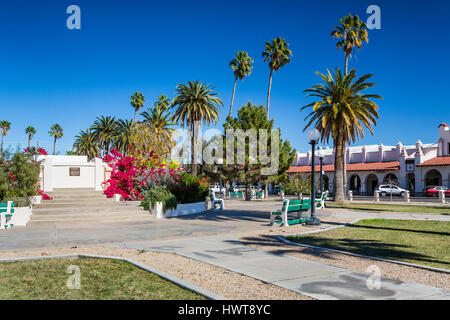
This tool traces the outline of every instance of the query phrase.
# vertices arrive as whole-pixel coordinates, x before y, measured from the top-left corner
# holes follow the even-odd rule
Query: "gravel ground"
[[[281,235],[294,234],[319,229],[316,227],[297,226],[287,228],[273,227],[269,228],[264,232],[255,232],[241,233],[236,235],[245,245],[262,250],[284,254],[303,259],[315,261],[330,265],[346,268],[357,271],[366,272],[368,267],[374,265],[378,266],[381,271],[381,275],[388,278],[417,283],[450,290],[450,275],[444,273],[438,272],[386,262],[363,258],[316,249],[296,246],[286,244],[274,238],[273,235]],[[322,220],[322,228],[331,226],[337,223],[347,223],[352,221],[345,219],[339,219],[332,216],[328,216]]]
[[[154,252],[145,252],[129,249],[120,249],[101,247],[79,247],[77,248],[66,248],[33,250],[9,251],[0,251],[0,259],[20,257],[42,256],[70,254],[88,254],[105,255],[130,258],[143,263],[156,269],[170,274],[178,278],[199,286],[222,296],[228,299],[239,300],[271,300],[275,298],[282,300],[313,300],[312,298],[298,294],[292,291],[270,284],[208,264],[173,254]]]

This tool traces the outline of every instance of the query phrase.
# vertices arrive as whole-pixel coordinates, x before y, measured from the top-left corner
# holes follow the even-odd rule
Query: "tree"
[[[93,133],[95,141],[103,150],[105,155],[109,153],[111,145],[116,137],[118,132],[117,123],[115,117],[107,116],[99,116],[96,120],[90,129]]]
[[[30,144],[33,137],[36,133],[36,129],[32,126],[28,126],[25,131],[26,134],[28,134],[28,149],[30,146]]]
[[[3,144],[4,136],[6,136],[11,127],[11,123],[7,121],[0,121],[0,127],[2,136],[0,152],[3,153]]]
[[[357,14],[353,16],[350,14],[344,17],[339,20],[340,25],[335,27],[330,36],[340,39],[336,45],[336,49],[342,48],[344,52],[345,56],[345,76],[348,72],[348,61],[356,46],[356,48],[360,49],[364,40],[368,43],[368,38],[367,25],[363,21],[362,22]]]
[[[367,27],[365,23],[361,21],[357,15],[352,16],[350,13],[349,15],[344,17],[340,19],[340,25],[338,26],[332,31],[331,36],[341,40],[338,41],[336,45],[336,49],[342,48],[344,52],[345,56],[345,76],[348,72],[348,62],[351,55],[356,46],[358,50],[361,48],[363,41],[368,42],[368,36]],[[346,178],[346,156],[344,152],[343,164],[344,170],[343,187],[345,191],[345,188],[347,179]]]
[[[290,179],[286,185],[286,194],[292,194],[297,195],[299,201],[302,197],[303,193],[309,193],[310,195],[311,189],[311,175],[306,176],[306,177],[299,174],[296,175]]]
[[[135,92],[131,97],[130,99],[130,103],[131,105],[134,109],[134,122],[136,122],[136,114],[144,105],[144,101],[145,99],[143,94],[139,92]]]
[[[334,200],[340,202],[344,201],[344,194],[343,185],[344,173],[343,160],[346,144],[357,140],[364,137],[364,126],[373,134],[372,126],[376,124],[376,119],[379,117],[378,112],[379,107],[371,99],[383,97],[373,94],[363,94],[362,91],[371,87],[375,86],[375,83],[370,83],[366,81],[373,76],[370,73],[359,78],[356,75],[356,70],[352,69],[348,74],[343,76],[338,67],[332,75],[329,70],[325,76],[319,72],[315,72],[324,82],[304,91],[308,96],[316,97],[317,101],[311,103],[301,108],[301,110],[311,107],[313,108],[312,112],[304,119],[310,119],[304,129],[305,130],[312,125],[321,132],[321,140],[328,143],[329,139],[333,139],[335,151],[334,194]]]
[[[286,64],[290,63],[290,59],[293,54],[289,48],[289,43],[283,38],[278,37],[270,42],[265,42],[265,49],[262,54],[264,61],[268,63],[270,70],[269,84],[268,88],[267,99],[267,112],[267,118],[269,118],[269,112],[270,96],[272,83],[272,79],[273,71],[277,71]]]
[[[245,184],[247,189],[253,184],[261,183],[265,185],[265,191],[267,196],[267,183],[285,181],[287,177],[286,171],[291,167],[295,157],[296,151],[292,149],[289,142],[280,139],[279,143],[278,168],[274,174],[270,175],[262,175],[262,169],[270,166],[270,164],[264,164],[259,156],[252,164],[250,158],[250,139],[245,139],[243,148],[244,152],[245,163],[238,163],[237,158],[238,155],[235,153],[234,163],[228,163],[224,161],[223,171],[228,181],[234,180]],[[248,104],[239,109],[237,118],[228,117],[224,125],[224,129],[242,130],[244,131],[255,130],[257,141],[255,146],[256,150],[260,150],[260,144],[262,141],[259,130],[266,130],[267,134],[267,155],[272,155],[272,150],[271,131],[273,128],[273,120],[267,118],[265,107],[261,105],[257,106],[249,102]],[[235,150],[238,150],[238,141],[235,141],[234,146]]]
[[[57,154],[56,153],[56,141],[61,138],[63,137],[63,131],[62,127],[58,124],[54,124],[50,129],[49,134],[50,136],[54,137],[54,144],[53,155]]]
[[[136,124],[133,120],[125,120],[121,119],[116,122],[116,132],[114,135],[114,139],[112,143],[114,148],[118,149],[124,155],[128,154],[129,148],[131,144],[132,134],[133,134],[133,130]]]
[[[100,148],[96,142],[95,137],[93,133],[90,129],[85,130],[87,131],[82,131],[75,137],[75,141],[73,145],[73,150],[76,155],[83,155],[87,156],[89,161],[96,157],[100,155]]]
[[[197,162],[198,150],[197,146],[199,125],[204,122],[208,125],[212,122],[217,123],[219,116],[219,106],[223,106],[222,100],[216,96],[218,95],[210,85],[202,82],[195,81],[186,83],[188,84],[178,84],[176,88],[177,94],[178,94],[173,101],[172,107],[178,106],[174,114],[174,121],[179,122],[183,128],[186,124],[192,132],[192,173],[195,177],[197,174]]]
[[[236,55],[235,59],[232,60],[229,65],[234,72],[235,78],[232,96],[230,108],[229,112],[229,116],[231,116],[232,109],[235,95],[237,80],[239,79],[242,81],[245,77],[250,75],[253,67],[252,65],[254,61],[251,57],[249,57],[247,52],[240,51],[234,55]]]

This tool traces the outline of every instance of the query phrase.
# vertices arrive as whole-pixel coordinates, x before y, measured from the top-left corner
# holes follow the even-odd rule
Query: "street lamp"
[[[222,184],[222,172],[223,160],[224,159],[220,158],[218,160],[217,158],[217,163],[219,166],[219,171],[220,169],[219,176],[219,189],[220,187],[219,197],[223,199]]]
[[[324,153],[323,148],[319,147],[317,152],[320,162],[320,193],[321,195],[324,190],[323,178],[323,165]]]
[[[312,152],[311,175],[311,195],[310,199],[311,205],[311,216],[307,219],[306,224],[309,225],[316,225],[316,226],[321,224],[320,220],[316,216],[315,211],[316,207],[315,202],[315,147],[320,137],[320,132],[316,128],[312,128],[307,132],[307,136],[310,141],[312,148]]]

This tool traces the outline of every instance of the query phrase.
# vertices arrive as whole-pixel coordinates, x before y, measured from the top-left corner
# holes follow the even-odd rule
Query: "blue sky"
[[[450,108],[446,98],[449,92],[450,46],[448,39],[450,4],[446,1],[433,0],[425,1],[288,1],[278,2],[258,0],[173,1],[169,0],[137,1],[88,0],[26,1],[19,0],[0,3],[0,119],[12,122],[12,128],[5,138],[5,145],[27,144],[27,138],[24,131],[29,124],[36,127],[39,144],[52,151],[52,140],[47,133],[53,123],[61,123],[65,135],[57,144],[57,151],[62,154],[71,149],[74,136],[91,125],[98,115],[111,115],[120,118],[130,118],[134,115],[128,99],[135,90],[145,93],[146,105],[152,105],[158,95],[165,94],[173,99],[176,85],[191,80],[202,80],[213,85],[225,103],[218,128],[228,113],[234,78],[228,64],[236,51],[247,51],[256,62],[251,76],[238,83],[233,114],[248,101],[265,105],[269,71],[261,56],[265,42],[279,36],[286,38],[293,52],[292,62],[274,74],[271,98],[271,115],[284,136],[298,151],[305,152],[308,146],[303,128],[306,112],[298,109],[309,102],[302,91],[319,82],[315,70],[325,72],[327,68],[343,67],[344,55],[335,49],[336,40],[330,38],[330,33],[341,17],[349,13],[358,14],[363,20],[367,20],[366,8],[373,3],[381,7],[381,30],[369,30],[370,41],[350,60],[350,67],[356,67],[359,74],[373,73],[377,85],[371,92],[382,95],[384,100],[379,101],[380,117],[374,136],[369,135],[357,144],[382,143],[394,146],[399,140],[406,144],[414,144],[419,138],[424,142],[436,142],[438,123],[450,121]],[[66,25],[66,9],[71,3],[81,7],[81,30],[67,30]]]

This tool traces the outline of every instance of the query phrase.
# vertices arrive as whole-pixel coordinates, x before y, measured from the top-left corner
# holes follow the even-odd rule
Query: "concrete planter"
[[[157,218],[165,218],[181,216],[201,213],[206,211],[205,201],[192,203],[182,204],[178,204],[176,209],[167,210],[164,214],[162,207],[163,207],[161,202],[156,203],[154,208],[149,209],[150,213],[156,215]]]
[[[42,200],[42,196],[38,195],[40,196],[33,196],[29,197],[29,199],[32,205],[36,204],[40,204]]]
[[[10,222],[12,224],[14,224],[14,226],[26,226],[31,217],[32,213],[32,208],[30,207],[17,207],[19,208],[14,208],[14,212],[12,215]]]
[[[120,201],[122,197],[120,194],[114,194],[113,197],[116,202],[120,202]]]

